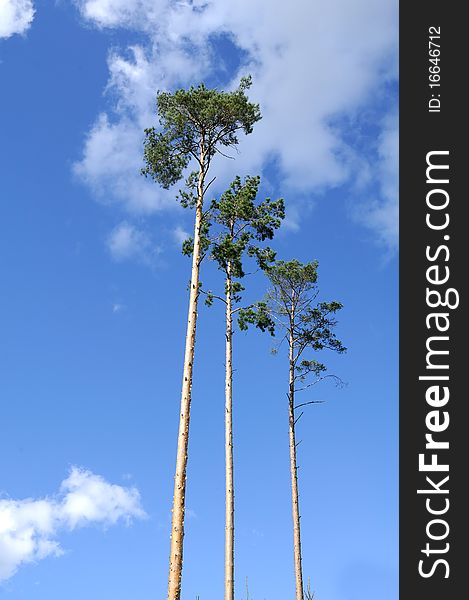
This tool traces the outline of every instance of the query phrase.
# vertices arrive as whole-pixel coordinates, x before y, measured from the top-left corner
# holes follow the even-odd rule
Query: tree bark
[[[226,289],[226,364],[225,387],[225,474],[226,480],[225,484],[226,488],[225,511],[225,585],[224,600],[234,600],[234,484],[233,451],[232,408],[232,337],[233,333],[232,324],[232,288],[230,264],[229,263],[227,268]]]
[[[294,547],[294,563],[296,594],[296,600],[304,600],[303,589],[302,560],[299,503],[296,448],[295,423],[294,401],[295,389],[294,334],[293,328],[295,315],[294,312],[294,302],[292,297],[289,339],[289,427],[290,459],[291,482],[292,500],[293,535]]]
[[[196,335],[197,309],[199,290],[200,238],[203,215],[204,183],[206,173],[205,164],[205,150],[202,143],[200,149],[200,164],[198,180],[197,199],[195,214],[194,239],[187,326],[181,397],[179,429],[178,438],[173,500],[169,574],[168,581],[168,600],[179,600],[181,592],[185,506],[186,472],[188,453],[188,443],[193,366]]]

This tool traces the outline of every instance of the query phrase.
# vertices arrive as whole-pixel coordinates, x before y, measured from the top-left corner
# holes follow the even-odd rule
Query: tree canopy
[[[192,86],[188,89],[179,89],[174,92],[158,92],[156,100],[161,130],[152,127],[145,129],[144,154],[145,166],[142,170],[142,174],[151,177],[163,187],[168,188],[180,180],[192,159],[206,172],[214,155],[221,152],[220,147],[232,147],[238,144],[238,132],[251,133],[254,125],[261,117],[259,105],[249,101],[245,92],[251,85],[252,81],[250,76],[241,79],[239,86],[236,90],[229,92],[208,88],[202,83],[196,87]]]
[[[324,364],[316,360],[303,359],[303,353],[307,350],[319,351],[329,349],[342,354],[347,350],[337,337],[334,330],[337,323],[335,315],[344,306],[338,301],[324,302],[315,302],[319,292],[317,282],[318,276],[317,272],[318,262],[314,260],[306,264],[294,259],[289,261],[280,260],[268,266],[265,272],[271,284],[265,299],[252,307],[239,312],[243,328],[247,328],[250,323],[262,329],[269,326],[270,320],[284,333],[283,338],[290,339],[294,349],[295,380],[304,381],[309,374],[319,377],[328,369]]]

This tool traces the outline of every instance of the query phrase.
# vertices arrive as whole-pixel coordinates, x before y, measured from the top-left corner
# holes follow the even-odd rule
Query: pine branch
[[[225,304],[227,304],[226,299],[220,296],[213,294],[202,289],[199,289],[200,293],[202,293],[207,296],[212,298],[215,299],[219,300]]]
[[[338,377],[336,375],[331,374],[327,375],[326,375],[319,378],[313,382],[301,388],[298,388],[294,391],[300,392],[311,387],[315,385],[321,381],[328,378],[331,378],[335,380],[337,385],[339,386],[341,385],[345,385],[343,381]]]
[[[298,405],[294,406],[294,410],[296,410],[301,407],[312,404],[315,404],[324,403],[324,401],[310,401],[308,402],[302,403]],[[298,391],[300,390],[295,390]],[[301,414],[303,414],[302,412]]]

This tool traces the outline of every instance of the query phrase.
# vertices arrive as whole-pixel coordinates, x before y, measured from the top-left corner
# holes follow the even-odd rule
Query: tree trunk
[[[234,600],[234,486],[233,463],[233,441],[232,418],[232,337],[233,333],[232,326],[232,295],[230,265],[228,264],[226,284],[226,369],[225,392],[225,467],[226,489],[225,536],[225,587],[224,600]]]
[[[195,218],[194,239],[187,327],[181,398],[179,427],[173,501],[169,575],[168,582],[168,600],[179,600],[181,592],[185,506],[186,472],[188,453],[188,443],[193,365],[196,334],[197,308],[199,292],[200,238],[203,213],[204,182],[205,176],[205,152],[201,144],[200,161]]]
[[[289,349],[289,431],[291,484],[292,498],[293,535],[294,541],[294,562],[296,593],[296,600],[304,600],[303,593],[302,558],[301,549],[300,519],[297,468],[296,447],[295,426],[294,397],[295,392],[294,379],[295,375],[294,352],[293,327],[294,317],[294,305],[292,301],[292,320],[290,324]]]

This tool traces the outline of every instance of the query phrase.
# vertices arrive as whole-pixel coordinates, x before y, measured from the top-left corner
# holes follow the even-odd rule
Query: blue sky
[[[155,91],[203,82],[230,89],[245,72],[253,75],[252,99],[260,102],[264,118],[241,144],[235,161],[221,160],[215,167],[219,194],[235,174],[262,174],[262,196],[285,197],[288,217],[274,244],[280,258],[318,259],[321,299],[343,301],[337,333],[349,350],[345,356],[325,356],[330,369],[348,383],[342,390],[326,383],[314,388],[314,398],[327,401],[310,408],[298,425],[304,573],[319,600],[392,600],[397,594],[397,4],[387,0],[298,1],[294,6],[273,5],[266,0],[171,3],[166,0],[94,0],[58,1],[0,0],[0,402],[0,596],[10,600],[145,599],[165,596],[172,487],[187,303],[188,260],[180,254],[180,240],[191,228],[192,215],[176,205],[173,189],[166,193],[140,176],[142,128],[154,124]],[[236,567],[237,595],[243,597],[247,576],[252,600],[279,600],[294,594],[286,400],[287,366],[282,352],[272,357],[269,337],[252,332],[235,334],[235,389]],[[213,600],[221,597],[223,580],[224,490],[223,423],[224,338],[222,309],[200,306],[191,427],[183,597]],[[261,298],[266,283],[253,277],[246,296]],[[219,285],[218,273],[207,263],[201,277],[212,287]]]

